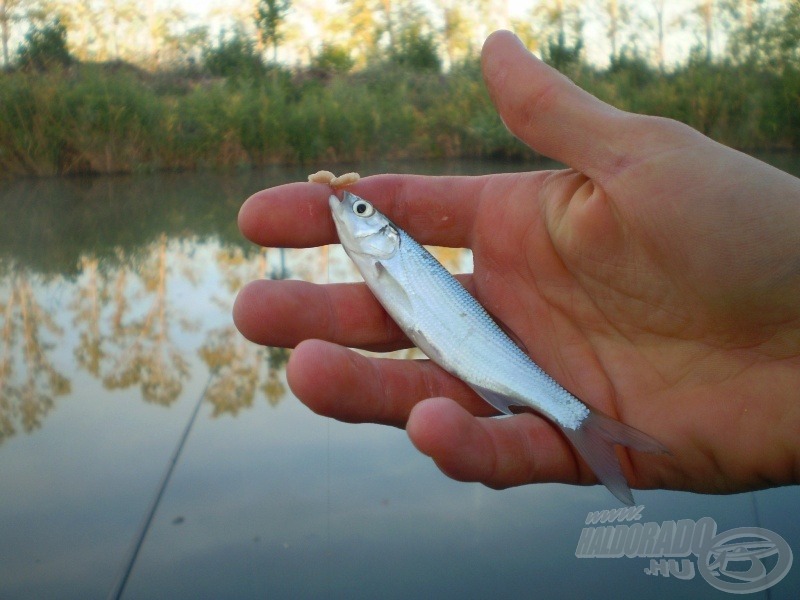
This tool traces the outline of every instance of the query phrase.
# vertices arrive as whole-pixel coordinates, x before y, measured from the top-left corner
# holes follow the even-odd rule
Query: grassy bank
[[[473,68],[465,67],[448,75],[380,70],[330,78],[276,72],[256,79],[154,78],[130,69],[112,69],[83,65],[57,72],[4,74],[0,82],[0,170],[8,175],[48,175],[95,172],[132,172],[141,170],[255,166],[264,164],[349,161],[367,157],[379,157],[479,155],[520,149],[506,137]]]
[[[390,63],[349,74],[334,75],[317,72],[290,73],[276,70],[254,78],[224,78],[174,73],[149,74],[124,65],[76,65],[56,71],[0,73],[0,174],[5,176],[127,172],[168,169],[233,168],[278,163],[338,162],[362,159],[443,156],[530,156],[526,149],[505,131],[485,92],[476,59],[441,74],[435,71],[415,71]],[[580,85],[621,108],[679,119],[724,143],[744,149],[800,149],[800,70],[788,68],[779,71],[730,65],[692,62],[666,75],[638,61],[621,61],[602,72],[577,63],[564,70]]]

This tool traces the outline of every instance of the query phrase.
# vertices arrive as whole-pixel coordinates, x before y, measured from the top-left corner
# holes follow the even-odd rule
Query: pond
[[[541,485],[498,491],[449,480],[396,429],[370,425],[346,425],[314,415],[290,394],[283,374],[289,351],[255,346],[240,337],[231,320],[231,306],[239,287],[253,278],[296,278],[319,282],[360,279],[339,249],[257,249],[239,236],[235,217],[244,198],[264,187],[304,178],[309,169],[275,169],[231,174],[170,174],[3,183],[0,192],[0,599],[23,598],[427,598],[723,597],[743,581],[729,574],[759,566],[783,572],[790,550],[800,552],[799,487],[717,497],[675,492],[636,491],[637,510],[622,514],[597,512],[620,507],[604,488]],[[483,173],[548,166],[458,162],[353,166],[361,172]],[[754,596],[794,599],[800,586],[800,568],[795,567],[777,585]],[[439,256],[453,270],[469,269],[470,255],[449,249]],[[766,540],[722,532],[756,526],[774,533]],[[758,542],[775,550],[757,559],[741,558]],[[786,170],[800,170],[795,156],[768,157]],[[636,546],[644,530],[661,542],[659,548]],[[698,553],[690,538],[717,544]],[[733,564],[714,573],[712,562]]]

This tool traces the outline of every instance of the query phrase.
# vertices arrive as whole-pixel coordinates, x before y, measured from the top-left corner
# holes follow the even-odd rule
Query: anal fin
[[[483,399],[497,410],[504,414],[509,415],[514,414],[510,407],[520,405],[519,401],[511,397],[495,391],[472,384],[469,384],[472,389]]]

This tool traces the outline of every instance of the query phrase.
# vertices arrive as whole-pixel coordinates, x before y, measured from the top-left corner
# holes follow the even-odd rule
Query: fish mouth
[[[328,201],[331,211],[331,215],[338,235],[341,239],[342,229],[344,227],[345,215],[345,203],[339,200],[339,198],[334,194],[330,194]]]
[[[329,196],[328,201],[335,223],[343,223],[345,219],[345,215],[348,205],[352,204],[352,200],[353,194],[345,190],[340,192],[342,197],[341,200],[336,192],[333,193]]]

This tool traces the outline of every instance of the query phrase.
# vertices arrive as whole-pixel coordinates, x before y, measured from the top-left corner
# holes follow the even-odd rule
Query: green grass
[[[241,168],[276,163],[294,164],[348,162],[368,158],[480,157],[529,157],[533,154],[504,129],[486,94],[476,59],[443,73],[414,71],[390,64],[380,64],[356,73],[322,77],[274,70],[258,76],[229,78],[145,73],[124,65],[104,66],[86,64],[49,72],[0,73],[0,176],[47,175],[130,172],[167,169]],[[602,72],[577,64],[569,74],[577,83],[622,109],[676,118],[729,145],[747,149],[800,148],[800,71],[789,67],[781,72],[723,64],[690,63],[666,75],[633,60]]]

